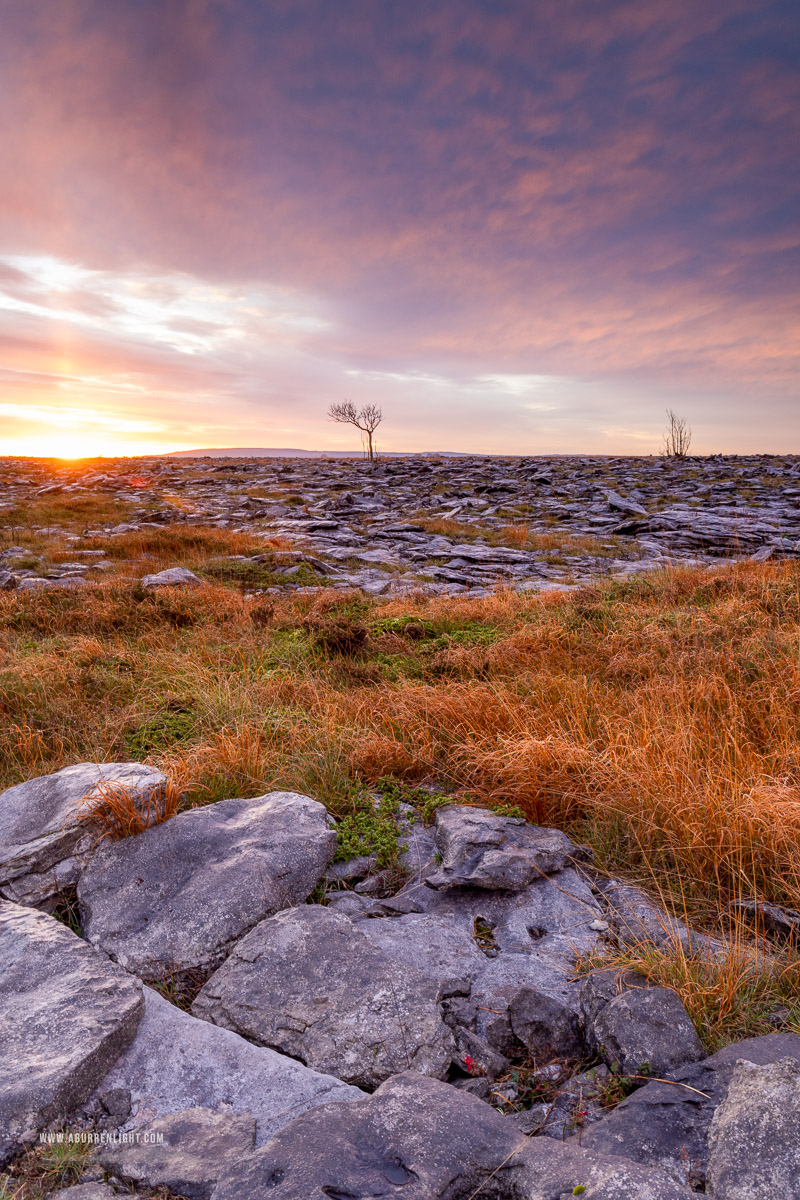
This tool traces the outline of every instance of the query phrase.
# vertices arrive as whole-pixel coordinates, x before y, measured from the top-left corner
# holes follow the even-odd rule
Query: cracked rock
[[[53,774],[29,780],[8,789],[0,795],[0,894],[19,903],[38,906],[52,899],[63,888],[74,885],[97,842],[97,832],[78,819],[81,799],[101,795],[101,787],[121,786],[132,797],[143,814],[156,813],[157,801],[167,782],[165,774],[138,763],[83,763],[65,768]]]
[[[0,1061],[4,1066],[0,1082],[0,1165],[4,1164],[17,1147],[33,1139],[40,1130],[60,1121],[86,1098],[133,1039],[144,1008],[141,984],[98,953],[51,916],[4,901],[0,905]]]
[[[488,811],[467,806],[447,806],[437,810],[435,842],[442,861],[439,871],[427,878],[428,886],[437,889],[469,886],[492,890],[520,891],[532,882],[569,864],[575,848],[569,839],[560,831],[533,826],[518,818],[498,816]]]
[[[185,812],[139,835],[102,846],[79,881],[78,896],[84,931],[89,940],[145,980],[157,980],[181,971],[214,969],[232,945],[267,915],[304,900],[322,877],[334,853],[336,836],[324,806],[303,795],[279,792],[249,800],[231,799]]]
[[[236,948],[200,992],[192,1008],[195,1014],[348,1082],[371,1090],[396,1072],[408,1069],[440,1077],[445,1076],[455,1051],[451,1030],[444,1024],[438,1002],[443,993],[439,981],[389,957],[363,935],[347,916],[320,906],[304,905],[262,921]]]

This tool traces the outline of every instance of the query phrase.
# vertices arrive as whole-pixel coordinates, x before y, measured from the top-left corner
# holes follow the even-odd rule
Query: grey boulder
[[[75,884],[97,841],[98,834],[79,819],[82,798],[100,795],[103,787],[122,786],[144,814],[156,812],[155,803],[167,784],[166,776],[153,768],[135,763],[82,763],[11,787],[0,795],[0,894],[19,903],[37,906],[56,896],[61,889]]]
[[[140,581],[142,588],[153,589],[161,587],[169,587],[198,585],[203,582],[191,571],[183,567],[173,567],[154,574],[144,576]]]
[[[660,1167],[681,1183],[690,1182],[693,1187],[703,1187],[708,1159],[708,1133],[714,1113],[725,1097],[737,1061],[741,1059],[761,1065],[773,1063],[782,1058],[791,1058],[800,1064],[800,1036],[788,1033],[776,1033],[731,1044],[703,1061],[685,1066],[672,1074],[673,1082],[650,1082],[623,1101],[604,1119],[583,1132],[582,1145],[594,1151],[623,1156],[641,1163]]]
[[[709,1131],[709,1158],[707,1176],[707,1193],[719,1200],[795,1200],[800,1197],[800,1064],[792,1057],[759,1066],[746,1061],[736,1062],[725,1098],[714,1114]]]
[[[211,976],[194,1002],[194,1014],[297,1059],[310,1067],[371,1090],[390,1076],[407,1069],[443,1078],[456,1051],[450,1029],[444,1024],[439,1003],[443,992],[437,980],[389,957],[365,937],[347,916],[318,905],[301,905],[263,921],[236,945],[227,961]]]
[[[156,1119],[189,1109],[204,1108],[236,1115],[252,1116],[256,1122],[256,1146],[260,1146],[291,1120],[312,1106],[335,1101],[345,1102],[360,1098],[363,1093],[335,1078],[312,1071],[295,1060],[250,1043],[234,1033],[198,1019],[177,1008],[152,989],[144,987],[145,1011],[134,1041],[99,1084],[92,1098],[92,1106],[107,1108],[109,1095],[129,1097],[121,1112],[131,1115],[122,1124],[123,1129],[136,1131]]]
[[[298,1118],[260,1150],[222,1176],[212,1200],[352,1200],[402,1197],[406,1200],[468,1200],[474,1194],[482,1200],[552,1200],[581,1193],[593,1200],[683,1200],[692,1194],[662,1174],[618,1158],[588,1154],[578,1148],[542,1138],[528,1139],[509,1121],[477,1097],[434,1080],[404,1072],[388,1081],[373,1095],[348,1106],[323,1106]]]
[[[578,1019],[573,1006],[534,988],[523,987],[516,992],[508,1006],[508,1017],[513,1035],[526,1047],[535,1065],[542,1066],[555,1059],[571,1059],[581,1057],[584,1050]]]
[[[255,1122],[250,1115],[222,1113],[203,1108],[194,1108],[152,1120],[140,1128],[133,1139],[123,1137],[101,1145],[95,1156],[103,1168],[127,1183],[149,1187],[166,1187],[188,1200],[208,1200],[221,1174],[254,1150]]]
[[[438,809],[436,813],[435,845],[441,859],[440,869],[426,879],[428,886],[433,888],[474,887],[493,890],[520,891],[532,882],[569,864],[577,849],[561,831],[531,825],[519,818],[503,817],[482,809],[454,805]]]
[[[323,876],[334,852],[336,836],[324,806],[305,796],[279,792],[249,800],[232,799],[186,812],[137,836],[101,847],[80,879],[78,897],[84,931],[89,940],[146,980],[156,980],[175,972],[213,969],[226,955],[232,945],[268,914],[303,901]]]
[[[629,986],[603,1004],[598,996],[598,982],[590,975],[581,985],[581,1004],[584,1012],[587,1041],[613,1069],[625,1074],[647,1073],[664,1077],[685,1064],[698,1061],[705,1056],[701,1042],[686,1009],[674,991],[664,987]]]
[[[51,916],[4,901],[0,905],[0,1061],[4,1066],[0,1082],[0,1166],[20,1144],[30,1141],[41,1130],[64,1117],[82,1103],[133,1039],[144,1008],[141,984],[99,954]]]

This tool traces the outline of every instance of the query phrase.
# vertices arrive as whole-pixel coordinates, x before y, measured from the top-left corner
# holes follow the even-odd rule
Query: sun
[[[33,436],[21,443],[17,452],[28,456],[60,459],[70,461],[88,458],[125,455],[125,449],[111,439],[100,438],[78,434],[55,433]]]

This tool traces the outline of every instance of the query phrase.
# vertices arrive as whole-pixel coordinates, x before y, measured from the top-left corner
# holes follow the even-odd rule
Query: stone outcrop
[[[48,915],[7,902],[0,902],[0,1064],[0,1166],[21,1145],[32,1140],[39,1131],[57,1123],[84,1101],[133,1039],[144,1009],[141,984]]]
[[[85,810],[80,802],[100,796],[102,788],[123,788],[145,817],[155,818],[158,808],[158,799],[168,781],[161,772],[138,763],[82,763],[17,785],[0,794],[0,895],[23,904],[39,906],[55,897],[62,889],[74,886],[98,843],[98,832],[80,819]]]
[[[198,1015],[298,1059],[313,1068],[370,1090],[401,1070],[414,1070],[442,1078],[446,1073],[454,1053],[452,1034],[443,1021],[438,1002],[444,993],[438,980],[388,956],[363,935],[348,917],[320,906],[304,905],[262,921],[237,946],[200,992],[191,1010]]]
[[[11,862],[29,897],[53,903],[44,875],[74,859],[86,942],[43,911],[0,900],[0,1162],[44,1130],[77,1127],[107,1138],[77,1188],[77,1200],[106,1200],[100,1170],[137,1194],[161,1187],[194,1200],[402,1197],[406,1200],[464,1200],[478,1190],[490,1200],[562,1200],[577,1194],[600,1200],[678,1200],[703,1187],[720,1200],[763,1200],[792,1192],[799,1170],[800,1036],[781,1032],[731,1045],[707,1058],[678,995],[630,971],[598,970],[577,979],[576,958],[601,951],[606,939],[642,941],[716,954],[720,946],[665,914],[640,890],[599,878],[586,851],[559,832],[458,804],[438,809],[434,831],[399,813],[408,872],[404,885],[368,857],[331,867],[336,831],[322,804],[287,792],[196,808],[124,840],[95,842],[80,862],[66,795],[85,790],[87,765],[9,791],[0,861]],[[89,777],[125,775],[145,806],[163,785],[163,777],[135,763],[89,769]],[[617,1071],[637,1090],[609,1111],[618,1084]],[[322,879],[330,885],[323,904],[305,902]],[[197,988],[191,1015],[165,997],[186,1005]]]
[[[190,970],[211,970],[224,958],[234,943],[267,915],[304,900],[324,874],[335,850],[335,833],[323,806],[307,797],[291,793],[274,793],[251,800],[232,799],[188,811],[135,837],[100,847],[79,882],[78,897],[84,931],[90,942],[145,979],[157,979]]]

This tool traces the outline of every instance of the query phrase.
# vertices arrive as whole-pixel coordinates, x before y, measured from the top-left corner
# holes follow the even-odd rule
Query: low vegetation
[[[51,1140],[26,1151],[11,1163],[6,1176],[0,1176],[0,1200],[43,1200],[62,1189],[67,1189],[77,1184],[90,1158],[92,1147],[90,1142],[81,1140],[74,1132],[63,1131],[51,1133]]]
[[[800,657],[800,567],[747,563],[709,570],[676,568],[569,592],[537,596],[504,591],[480,599],[415,597],[384,602],[337,591],[248,597],[234,580],[212,579],[198,589],[150,591],[119,577],[91,590],[0,595],[0,761],[5,786],[80,760],[144,758],[169,771],[184,804],[255,795],[276,787],[307,791],[343,820],[342,845],[348,853],[372,848],[389,864],[398,851],[377,829],[365,797],[382,782],[521,812],[535,822],[557,826],[593,847],[600,867],[657,888],[668,904],[709,930],[730,931],[730,903],[743,897],[800,907]],[[767,1022],[770,1007],[798,996],[798,971],[787,958],[776,971],[743,955],[709,968],[653,956],[639,968],[680,991],[710,1046],[735,1029],[753,1030],[755,1018],[738,1023],[737,1005]],[[186,529],[157,560],[161,566],[236,552],[227,532]],[[393,808],[399,797],[384,790],[383,808]]]
[[[673,989],[683,1002],[708,1053],[713,1053],[730,1042],[775,1032],[778,1027],[789,1027],[800,1033],[800,955],[796,946],[777,950],[752,937],[743,925],[736,923],[726,930],[725,948],[688,951],[676,937],[660,947],[646,943],[622,949],[580,964],[579,971],[613,967],[636,971],[655,985]]]

